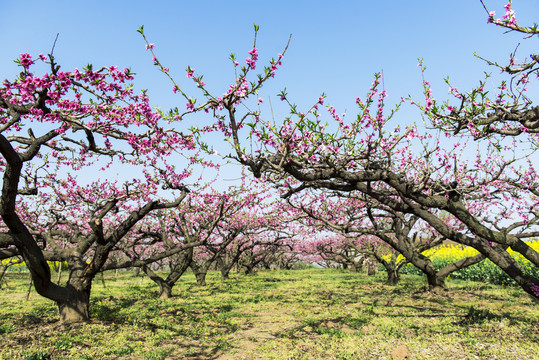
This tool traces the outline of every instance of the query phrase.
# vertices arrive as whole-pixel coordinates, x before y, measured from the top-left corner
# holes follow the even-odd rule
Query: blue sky
[[[244,58],[252,43],[252,24],[257,23],[261,27],[258,42],[262,61],[278,53],[292,33],[292,41],[282,70],[272,85],[279,89],[286,86],[293,97],[313,100],[324,90],[334,102],[351,102],[368,88],[374,72],[384,69],[386,88],[392,95],[405,95],[420,89],[421,79],[416,58],[424,58],[428,68],[428,75],[434,83],[449,75],[464,86],[478,78],[485,66],[473,57],[474,50],[486,57],[504,60],[520,37],[486,24],[486,15],[479,0],[441,1],[279,1],[266,2],[254,1],[93,1],[61,0],[49,1],[33,0],[15,1],[1,0],[0,5],[0,29],[4,39],[0,60],[1,78],[10,77],[18,71],[11,60],[23,52],[34,54],[49,52],[56,34],[61,33],[54,53],[64,69],[79,68],[88,63],[132,68],[137,74],[136,84],[160,95],[156,102],[172,104],[175,99],[166,80],[155,71],[137,29],[144,24],[147,35],[156,45],[156,51],[160,58],[180,80],[185,79],[184,69],[190,65],[205,74],[206,83],[223,90],[234,76],[227,56],[234,51],[240,59]],[[518,22],[529,23],[539,17],[537,1],[514,1]],[[486,4],[501,16],[505,1],[485,0]],[[528,54],[522,46],[521,56]]]
[[[417,66],[417,58],[425,58],[427,76],[433,85],[435,98],[447,97],[447,87],[442,79],[449,75],[456,87],[463,90],[475,85],[485,70],[496,72],[474,57],[474,51],[489,59],[505,61],[517,42],[522,42],[516,57],[521,59],[534,50],[530,45],[538,39],[524,40],[516,34],[504,34],[502,30],[486,22],[487,16],[479,0],[427,1],[248,1],[128,1],[28,0],[20,1],[0,0],[0,30],[4,39],[0,59],[0,78],[12,78],[19,70],[11,60],[26,52],[35,55],[49,52],[56,34],[60,34],[55,50],[55,57],[65,70],[82,67],[91,62],[95,66],[112,65],[131,68],[136,74],[135,87],[148,89],[154,105],[185,107],[185,101],[171,92],[171,84],[152,64],[150,54],[144,50],[144,42],[136,31],[142,24],[150,41],[156,44],[155,51],[162,62],[171,69],[171,73],[196,97],[197,93],[185,76],[185,68],[189,65],[202,74],[210,89],[222,94],[234,78],[233,69],[227,57],[233,51],[241,61],[253,44],[253,22],[260,25],[257,47],[262,63],[280,52],[292,33],[292,41],[277,77],[264,89],[263,97],[273,96],[286,86],[291,99],[301,106],[311,106],[323,91],[328,95],[326,103],[334,105],[339,112],[355,113],[354,99],[365,94],[372,80],[373,73],[383,70],[385,77],[385,87],[393,101],[409,94],[421,99],[421,74]],[[539,6],[535,0],[515,0],[513,4],[519,24],[531,24],[539,18]],[[501,18],[506,1],[485,0],[486,5]],[[403,111],[401,116],[417,121],[417,114],[410,109]]]

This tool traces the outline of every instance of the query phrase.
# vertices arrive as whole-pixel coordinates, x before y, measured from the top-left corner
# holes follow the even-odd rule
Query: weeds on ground
[[[391,359],[393,350],[404,345],[413,358],[444,359],[488,358],[493,359],[537,359],[539,339],[539,310],[531,298],[516,288],[449,280],[449,290],[444,294],[433,294],[423,291],[421,277],[405,276],[398,286],[384,286],[382,275],[376,277],[336,270],[318,269],[304,270],[263,272],[250,276],[233,275],[231,279],[222,282],[217,273],[209,273],[208,286],[198,287],[191,273],[174,288],[172,299],[159,300],[156,286],[146,278],[135,277],[131,272],[105,275],[106,288],[98,281],[93,288],[90,323],[66,325],[58,323],[57,311],[53,303],[32,292],[29,302],[25,300],[28,283],[27,274],[8,274],[8,287],[0,291],[0,359],[242,359]]]

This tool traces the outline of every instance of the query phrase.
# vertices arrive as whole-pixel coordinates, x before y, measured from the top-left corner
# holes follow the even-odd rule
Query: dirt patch
[[[238,350],[233,354],[228,354],[220,356],[214,359],[224,360],[241,359],[257,359],[258,349],[269,341],[278,339],[280,334],[286,332],[299,325],[294,319],[291,309],[281,306],[270,309],[258,311],[248,314],[250,318],[247,324],[238,330],[230,337],[230,341],[234,344],[234,348]]]

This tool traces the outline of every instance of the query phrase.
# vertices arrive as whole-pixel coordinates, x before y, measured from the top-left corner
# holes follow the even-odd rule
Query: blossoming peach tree
[[[151,280],[159,286],[159,297],[164,299],[170,297],[174,286],[192,263],[194,254],[197,248],[205,245],[215,231],[216,225],[229,213],[230,207],[227,203],[228,195],[216,192],[199,194],[193,191],[177,208],[156,211],[139,223],[133,232],[130,240],[122,246],[121,250],[130,260],[123,263],[123,267],[141,267]],[[161,269],[161,274],[155,271],[153,267]],[[114,268],[118,265],[112,264],[106,267]],[[158,261],[160,263],[152,265]]]
[[[109,256],[137,223],[153,211],[177,207],[186,196],[185,182],[190,173],[189,166],[178,171],[166,161],[176,150],[189,151],[196,149],[192,139],[176,130],[165,130],[162,126],[162,115],[150,107],[148,96],[143,92],[137,95],[129,83],[134,75],[127,69],[121,70],[113,66],[96,69],[89,65],[83,70],[63,71],[52,55],[35,58],[23,53],[17,61],[22,69],[17,79],[4,81],[0,90],[0,164],[3,180],[0,198],[1,231],[0,236],[0,257],[20,255],[30,271],[37,293],[56,302],[63,321],[79,321],[88,319],[92,280],[107,263]],[[69,278],[65,286],[52,282],[48,260],[68,262]],[[111,181],[112,166],[126,177]],[[40,65],[50,70],[39,76],[35,71]]]
[[[330,245],[327,236],[325,243],[320,244],[320,250],[337,254],[341,251],[355,254],[365,254],[375,258],[387,271],[389,284],[396,284],[399,280],[398,270],[407,262],[412,264],[427,276],[429,290],[437,291],[445,288],[445,278],[453,272],[481,261],[485,258],[482,254],[463,259],[438,269],[434,265],[429,258],[421,254],[426,250],[441,245],[445,239],[437,233],[418,217],[412,214],[407,214],[395,211],[360,193],[339,193],[334,196],[324,193],[313,196],[312,192],[306,190],[287,199],[290,205],[303,213],[303,221],[321,231],[329,231],[340,234],[329,239],[342,239]],[[340,254],[341,258],[350,261],[354,258]],[[403,256],[406,261],[396,261],[399,254]],[[446,217],[444,221],[451,221],[452,217]],[[455,229],[456,224],[448,224]]]
[[[523,256],[535,266],[539,266],[539,254],[528,245],[526,240],[537,235],[538,207],[537,176],[529,152],[515,141],[490,141],[488,147],[497,151],[487,151],[456,135],[466,130],[476,138],[492,139],[494,135],[524,135],[534,142],[536,110],[524,87],[537,72],[535,55],[530,56],[532,60],[520,65],[503,67],[509,75],[518,74],[509,80],[515,84],[511,93],[501,86],[494,101],[487,97],[484,83],[466,94],[458,93],[459,104],[444,103],[445,108],[433,97],[429,82],[424,81],[425,103],[405,99],[389,112],[384,101],[387,95],[385,89],[381,89],[381,74],[377,74],[365,98],[356,98],[358,113],[352,119],[338,113],[334,107],[326,106],[328,120],[323,120],[324,93],[310,107],[302,111],[290,99],[285,90],[278,95],[291,113],[280,122],[265,117],[256,105],[261,101],[257,94],[265,82],[274,76],[281,63],[284,52],[271,60],[260,74],[251,75],[258,65],[256,42],[243,65],[231,56],[237,79],[220,95],[210,94],[201,78],[191,67],[187,67],[187,77],[195,81],[205,100],[199,103],[187,96],[175,81],[174,90],[181,93],[187,101],[185,114],[173,109],[169,115],[178,118],[189,112],[211,112],[217,121],[200,130],[201,134],[219,130],[232,145],[232,152],[227,156],[246,166],[254,175],[280,187],[284,198],[311,188],[345,194],[356,191],[397,213],[413,215],[430,225],[440,236],[474,248],[502,269],[524,290],[534,297],[539,297],[539,280],[516,262],[507,251],[509,247]],[[396,111],[408,101],[419,107],[423,115],[432,120],[431,129],[425,129],[415,124],[394,124]],[[489,21],[497,25],[534,36],[538,33],[537,26],[523,27],[516,23],[510,2],[503,20],[497,20],[489,11]],[[168,70],[154,57],[156,65],[168,75]],[[517,156],[513,150],[517,145],[524,151]],[[448,222],[439,215],[441,211],[453,220]],[[250,100],[253,104],[239,107]]]

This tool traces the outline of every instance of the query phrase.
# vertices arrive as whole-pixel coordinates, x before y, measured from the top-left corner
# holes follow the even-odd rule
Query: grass
[[[157,300],[157,286],[146,278],[134,277],[132,273],[122,272],[116,279],[113,274],[106,274],[106,288],[97,280],[93,288],[91,310],[92,322],[88,324],[62,325],[57,322],[58,315],[54,304],[33,292],[28,302],[24,299],[28,284],[28,274],[8,274],[8,287],[0,290],[0,359],[392,359],[392,353],[401,345],[405,345],[412,359],[539,359],[539,309],[533,299],[517,288],[462,281],[449,281],[449,291],[441,295],[422,292],[423,279],[406,274],[398,286],[383,285],[383,273],[376,277],[336,270],[308,269],[306,270],[261,272],[253,276],[232,275],[230,280],[222,281],[217,273],[209,273],[207,287],[198,287],[192,274],[186,275],[174,290],[175,297],[167,300]]]

